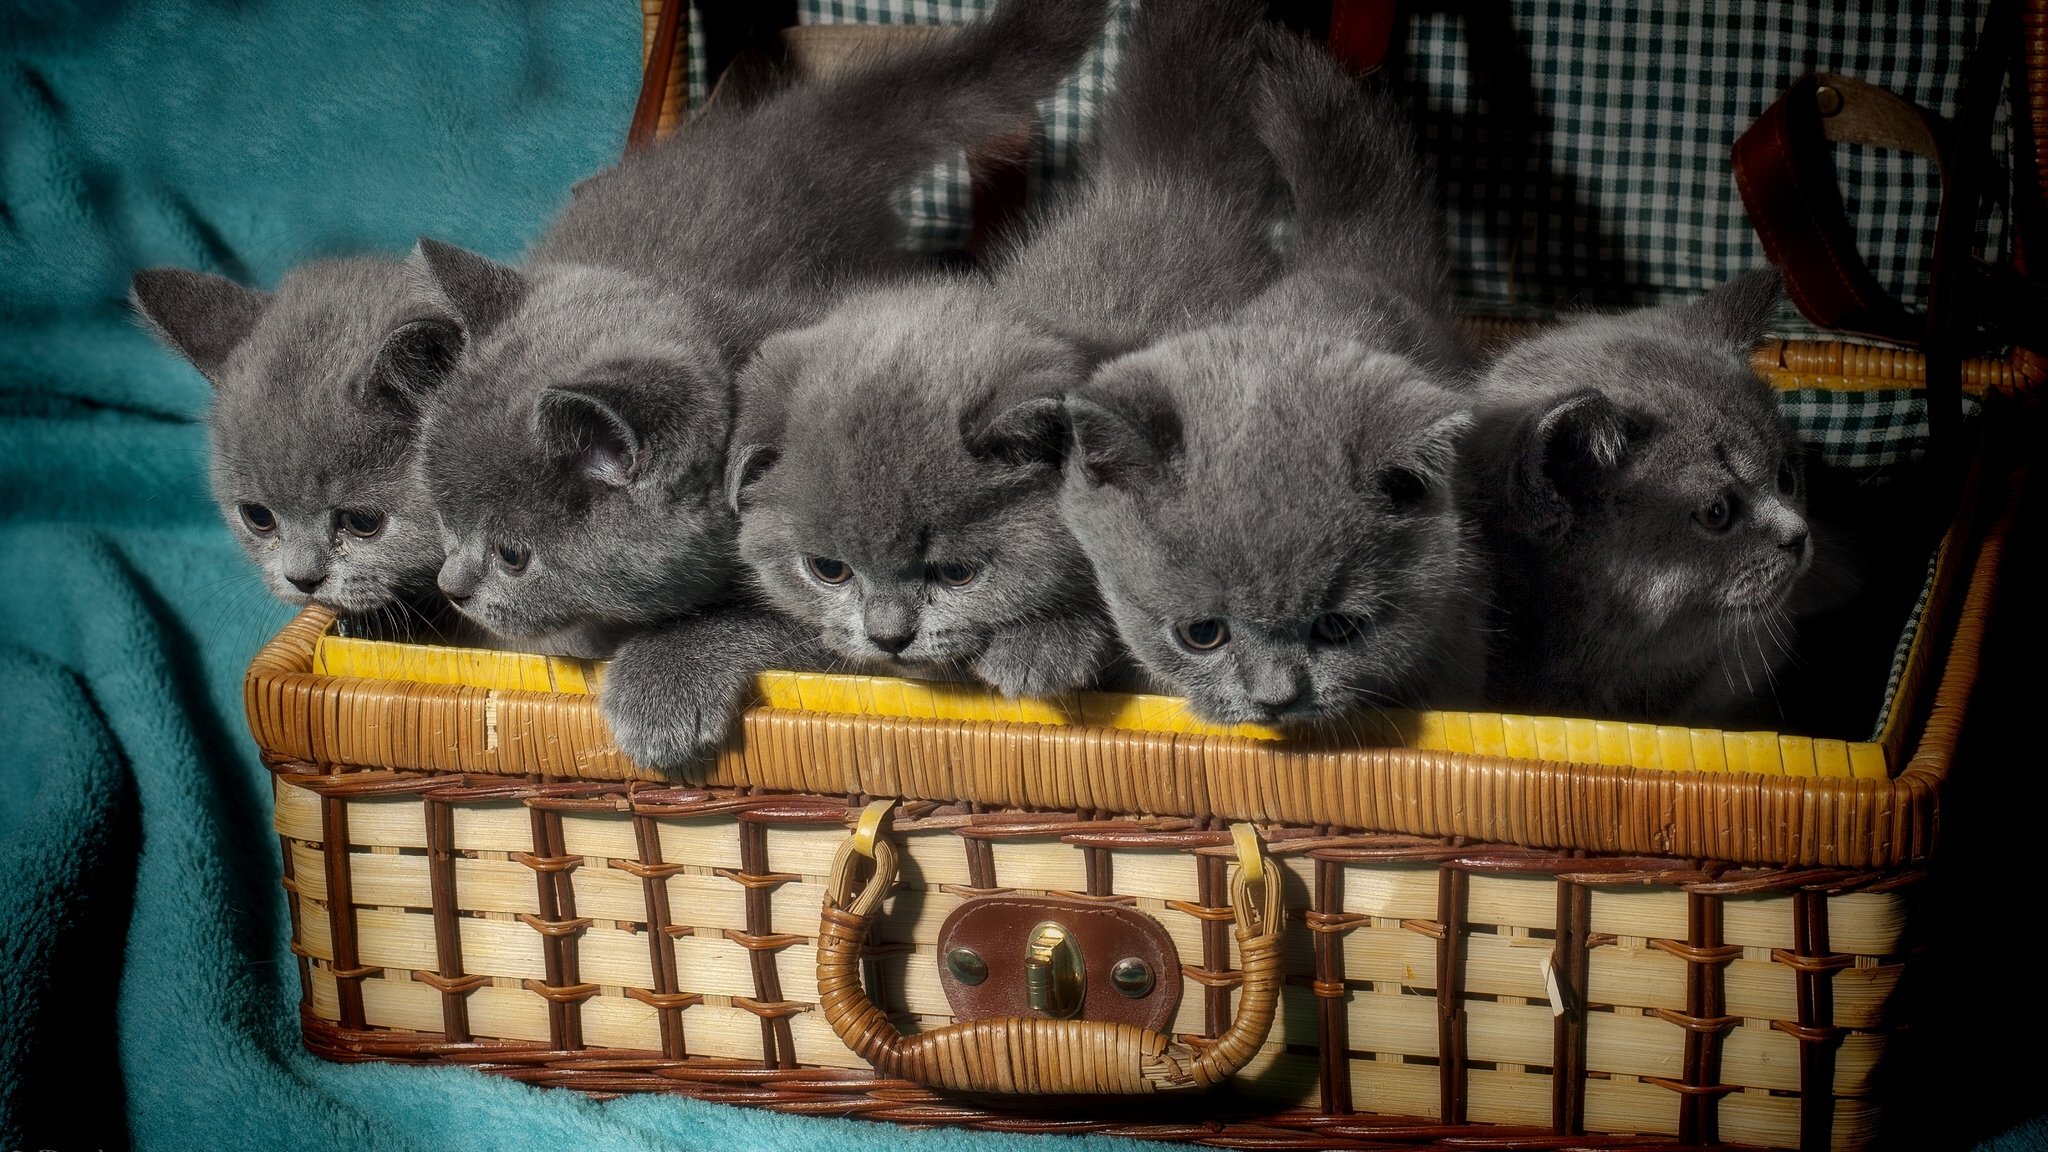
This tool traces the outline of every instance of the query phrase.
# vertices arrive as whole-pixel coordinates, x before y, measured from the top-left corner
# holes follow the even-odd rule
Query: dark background
[[[2043,660],[2048,654],[2048,615],[2041,598],[2048,576],[2043,528],[2048,525],[2042,413],[2024,412],[2001,429],[2001,455],[2034,474],[2017,529],[2008,542],[1997,601],[1959,758],[1941,802],[1941,841],[1909,919],[1909,929],[1926,951],[1911,974],[1905,1010],[1917,1013],[1919,1023],[1898,1045],[1898,1060],[1884,1068],[1884,1101],[1890,1111],[1886,1147],[1898,1149],[1964,1148],[2024,1124],[1999,1143],[2001,1149],[2048,1148],[2048,972],[2042,965],[2035,902],[2047,884],[2048,731],[2044,731]]]

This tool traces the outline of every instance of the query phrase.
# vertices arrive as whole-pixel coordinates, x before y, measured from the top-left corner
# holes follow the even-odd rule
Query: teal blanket
[[[136,328],[122,302],[132,269],[173,262],[269,286],[298,260],[352,251],[402,252],[420,232],[512,257],[582,178],[619,153],[637,87],[642,19],[633,0],[353,4],[0,0],[0,737],[0,1149],[140,1147],[362,1149],[940,1147],[1011,1142],[850,1122],[792,1118],[655,1096],[600,1102],[456,1070],[327,1065],[299,1048],[296,980],[266,780],[243,725],[239,679],[253,651],[287,616],[260,588],[205,493],[204,381]]]

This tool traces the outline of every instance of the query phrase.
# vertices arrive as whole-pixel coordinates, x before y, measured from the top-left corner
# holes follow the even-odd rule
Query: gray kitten
[[[1781,281],[1774,269],[1744,275],[1690,305],[1578,320],[1507,350],[1484,374],[1470,465],[1487,541],[1496,561],[1500,631],[1490,692],[1504,703],[1627,718],[1699,722],[1738,716],[1765,691],[1790,639],[1789,601],[1813,553],[1796,442],[1768,385],[1750,367],[1748,354],[1778,305]]]
[[[1321,49],[1274,29],[1259,104],[1263,137],[1294,195],[1296,237],[1284,277],[1231,319],[1107,364],[1067,402],[1076,442],[1067,466],[1062,508],[1094,569],[1124,643],[1161,687],[1186,696],[1199,715],[1223,723],[1305,724],[1364,706],[1441,704],[1476,694],[1484,668],[1480,579],[1470,528],[1454,499],[1455,460],[1470,418],[1459,384],[1463,353],[1443,297],[1444,262],[1432,198],[1400,118],[1380,99],[1370,99]]]
[[[1011,696],[1051,694],[1094,683],[1117,650],[1084,557],[1062,523],[1056,503],[1067,431],[1060,396],[1083,381],[1093,361],[1226,314],[1270,278],[1274,258],[1262,225],[1270,171],[1247,111],[1254,67],[1250,34],[1263,6],[1244,0],[1203,3],[1154,0],[1142,5],[1108,99],[1085,179],[983,277],[938,277],[852,296],[819,325],[771,338],[742,380],[743,414],[729,485],[742,515],[740,550],[769,600],[814,628],[837,666],[893,674],[981,679]]]
[[[495,631],[579,655],[617,653],[600,702],[620,748],[642,764],[680,765],[716,743],[753,689],[753,669],[791,655],[807,638],[735,588],[737,517],[724,498],[725,457],[734,414],[733,373],[766,334],[814,319],[856,280],[905,275],[911,268],[892,196],[940,160],[1024,121],[1092,43],[1102,23],[1102,0],[1007,0],[993,17],[889,59],[866,62],[821,82],[794,84],[744,106],[717,102],[669,138],[586,183],[518,270],[424,241],[419,266],[461,319],[471,345],[426,422],[423,470],[442,522],[447,555],[438,583],[463,611]]]
[[[232,530],[259,565],[268,588],[289,604],[316,604],[356,617],[435,612],[442,549],[431,505],[412,473],[414,431],[422,404],[443,378],[461,348],[461,334],[411,284],[398,261],[363,258],[310,262],[287,274],[272,294],[251,290],[218,276],[170,267],[136,272],[130,289],[133,306],[163,343],[186,358],[215,386],[210,416],[213,491]]]

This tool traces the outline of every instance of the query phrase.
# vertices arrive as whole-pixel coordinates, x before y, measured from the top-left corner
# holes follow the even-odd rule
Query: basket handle
[[[1917,346],[1926,336],[1924,317],[1910,314],[1882,288],[1857,249],[1857,238],[1847,214],[1829,142],[1839,141],[1904,150],[1933,159],[1944,182],[1941,210],[1974,212],[1975,200],[1952,187],[1955,170],[1950,158],[1948,125],[1938,116],[1878,86],[1844,76],[1810,72],[1796,80],[1735,142],[1731,156],[1737,186],[1766,253],[1784,272],[1787,290],[1803,314],[1817,325]]]
[[[2001,340],[2038,353],[2048,352],[2037,319],[2048,303],[2048,283],[2022,274],[2011,262],[1991,264],[1972,254],[1979,197],[1988,184],[1989,144],[2007,72],[2019,92],[2019,17],[2012,0],[1992,0],[1975,47],[1962,66],[1953,116],[1944,118],[1878,86],[1839,76],[1811,72],[1797,80],[1736,141],[1730,154],[1738,189],[1766,253],[1783,271],[1788,292],[1803,314],[1821,327],[1860,333],[1922,348],[1926,358],[1929,434],[1942,476],[1959,486],[1962,353],[1978,324]],[[1832,140],[1911,151],[1935,161],[1942,187],[1932,246],[1928,306],[1923,315],[1909,312],[1882,289],[1858,251],[1829,145]]]
[[[964,1021],[914,1035],[904,1035],[870,999],[861,981],[860,962],[864,941],[883,900],[897,879],[899,855],[893,842],[876,834],[881,818],[894,803],[884,800],[869,805],[857,830],[837,850],[821,912],[817,967],[821,1011],[841,1040],[879,1072],[934,1088],[977,1093],[1048,1095],[1134,1094],[1210,1088],[1235,1074],[1263,1044],[1276,1015],[1281,979],[1281,906],[1278,870],[1267,865],[1248,827],[1239,837],[1240,860],[1232,892],[1243,979],[1236,1015],[1221,1036],[1199,1045],[1154,1030],[1105,1021],[1022,1018]],[[856,894],[852,880],[857,859],[872,856],[874,872]]]

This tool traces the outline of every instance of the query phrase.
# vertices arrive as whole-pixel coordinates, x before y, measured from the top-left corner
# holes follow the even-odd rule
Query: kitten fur
[[[421,406],[441,380],[460,349],[461,333],[411,283],[400,262],[377,257],[305,263],[286,275],[273,293],[250,290],[222,277],[178,268],[152,268],[135,273],[131,285],[132,306],[161,342],[190,361],[215,387],[209,415],[212,490],[230,529],[260,567],[266,587],[290,605],[316,604],[358,618],[438,615],[434,583],[443,555],[431,504],[413,474],[414,436]]]
[[[1791,598],[1813,555],[1798,448],[1769,386],[1749,367],[1749,352],[1778,306],[1782,281],[1773,269],[1738,278],[1691,304],[1583,318],[1506,350],[1482,378],[1470,462],[1474,498],[1497,568],[1498,638],[1490,693],[1505,704],[1614,717],[1687,723],[1749,718],[1767,699],[1773,674],[1788,653]]]
[[[717,740],[753,685],[751,666],[784,654],[805,637],[739,601],[735,514],[723,495],[735,371],[768,333],[813,319],[854,282],[906,275],[912,268],[892,196],[940,160],[1015,126],[1077,63],[1102,26],[1103,0],[1008,0],[989,18],[907,51],[739,105],[718,101],[672,136],[586,182],[518,270],[424,241],[416,265],[465,325],[470,348],[428,417],[423,468],[445,531],[441,589],[487,628],[556,650],[596,656],[618,648],[601,703],[620,747],[640,763],[679,765]],[[677,666],[685,656],[702,657],[702,668]]]
[[[1231,319],[1109,363],[1067,402],[1075,441],[1067,465],[1062,510],[1090,561],[1124,643],[1160,688],[1186,696],[1200,716],[1223,723],[1308,724],[1365,706],[1435,704],[1476,695],[1483,667],[1481,584],[1471,533],[1453,494],[1457,446],[1471,419],[1459,392],[1464,356],[1443,297],[1444,265],[1435,208],[1404,125],[1384,99],[1369,98],[1322,49],[1271,29],[1258,106],[1262,135],[1295,199],[1294,243],[1283,276]]]
[[[1058,516],[1057,496],[1066,431],[1060,395],[1081,383],[1094,360],[1226,314],[1270,279],[1275,261],[1264,230],[1264,201],[1273,177],[1250,120],[1251,36],[1262,6],[1249,1],[1157,2],[1142,4],[1113,82],[1083,180],[984,276],[939,276],[853,295],[820,324],[772,338],[742,380],[743,414],[729,484],[742,516],[740,550],[769,601],[815,628],[834,666],[901,675],[979,679],[1012,696],[1056,693],[1094,683],[1117,650],[1086,562]]]

